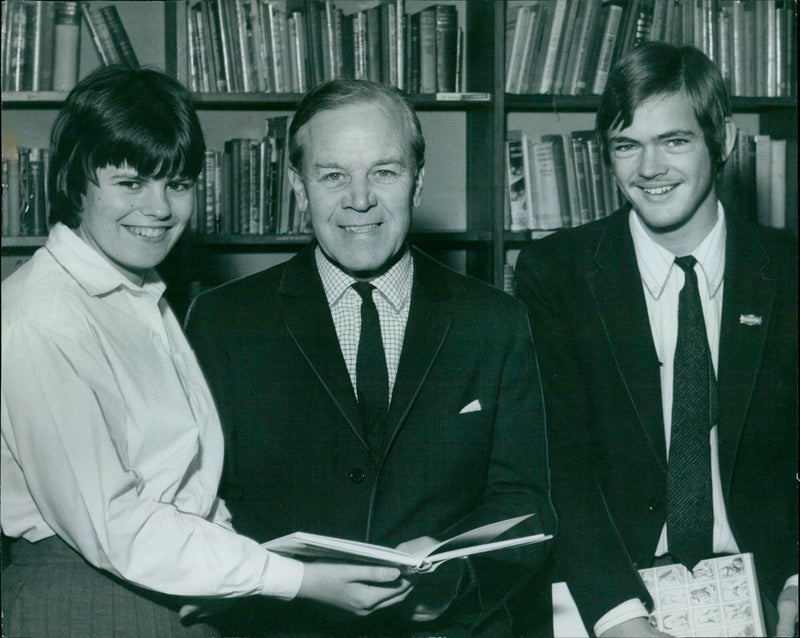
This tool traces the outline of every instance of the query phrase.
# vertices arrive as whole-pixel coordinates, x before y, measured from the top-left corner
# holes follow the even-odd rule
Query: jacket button
[[[359,468],[354,468],[356,469],[351,470],[349,474],[350,479],[355,483],[362,483],[365,477],[365,474],[363,470]]]
[[[648,510],[652,512],[659,511],[663,509],[662,503],[658,499],[652,498],[648,505]]]

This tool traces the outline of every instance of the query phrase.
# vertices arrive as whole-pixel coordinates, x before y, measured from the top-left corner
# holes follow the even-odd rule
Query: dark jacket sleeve
[[[548,427],[552,498],[559,520],[558,535],[554,546],[555,580],[566,580],[589,631],[600,617],[624,601],[637,597],[650,606],[651,600],[627,551],[605,502],[597,472],[602,466],[603,445],[588,383],[590,374],[584,369],[586,358],[578,350],[575,334],[585,330],[580,327],[592,309],[580,286],[581,278],[572,274],[581,255],[553,246],[553,242],[535,242],[520,254],[516,268],[517,293],[528,307],[542,378]],[[602,331],[598,329],[597,339],[603,339]]]

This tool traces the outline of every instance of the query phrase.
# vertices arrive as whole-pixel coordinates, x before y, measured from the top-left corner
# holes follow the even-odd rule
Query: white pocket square
[[[756,326],[762,324],[762,317],[752,314],[741,314],[739,320],[741,324],[749,326]]]
[[[481,410],[481,405],[479,400],[475,399],[465,406],[460,410],[459,414],[462,414],[479,411]]]

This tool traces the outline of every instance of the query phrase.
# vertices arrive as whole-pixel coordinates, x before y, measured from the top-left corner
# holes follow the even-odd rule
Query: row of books
[[[772,138],[766,134],[755,134],[741,129],[737,135],[736,145],[723,170],[718,188],[720,197],[725,205],[740,208],[749,212],[751,220],[765,226],[781,229],[786,227],[786,207],[787,183],[786,179],[787,145],[786,140]]]
[[[195,210],[190,223],[190,231],[196,234],[271,235],[293,235],[310,233],[310,219],[296,209],[294,196],[289,184],[287,170],[288,156],[287,133],[290,120],[289,115],[265,119],[265,135],[260,139],[238,138],[227,140],[224,144],[224,150],[208,150],[205,154],[204,168],[197,180],[196,189]]]
[[[103,64],[125,63],[136,68],[140,65],[115,5],[100,6],[90,2],[11,0],[2,2],[2,91],[70,91],[79,77],[81,26],[81,16],[85,19],[93,42]]]
[[[48,215],[46,177],[49,165],[49,149],[20,147],[15,144],[16,138],[4,130],[2,169],[3,196],[2,203],[2,233],[3,237],[28,236],[44,236],[48,233],[47,213]],[[14,138],[9,141],[9,134]]]
[[[537,230],[551,230],[576,226],[604,217],[620,207],[620,195],[609,169],[602,160],[599,146],[591,130],[577,130],[567,134],[550,134],[535,138],[517,130],[508,130],[505,144],[508,194],[508,207],[505,228],[512,231]]]
[[[640,43],[651,40],[696,46],[717,63],[732,95],[778,97],[796,94],[796,49],[797,9],[796,0],[533,0],[506,12],[506,92],[514,94],[553,94],[568,95],[601,94],[605,87],[609,72],[621,55]]]
[[[458,26],[458,7],[451,4],[432,5],[410,15],[406,14],[404,0],[389,0],[352,13],[344,12],[364,3],[335,3],[331,0],[197,0],[190,4],[187,14],[190,89],[197,92],[243,92],[302,93],[322,82],[341,77],[368,79],[393,85],[412,93],[461,92],[461,32]]]

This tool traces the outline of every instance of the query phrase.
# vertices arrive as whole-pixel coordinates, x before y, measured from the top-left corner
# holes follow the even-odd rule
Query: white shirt
[[[685,273],[673,262],[676,256],[658,244],[648,235],[636,213],[631,209],[629,220],[638,266],[642,281],[654,345],[660,362],[662,406],[666,447],[669,454],[672,415],[674,358],[678,326],[678,299],[685,280]],[[709,233],[692,253],[697,261],[695,267],[708,340],[715,372],[718,364],[720,330],[722,309],[726,230],[724,212],[719,203],[717,222]],[[739,549],[733,536],[726,514],[719,467],[717,429],[715,424],[710,431],[712,492],[714,514],[713,549],[714,553],[738,553]],[[595,633],[599,634],[624,620],[648,615],[643,603],[636,598],[616,607],[599,619],[595,626]],[[654,556],[660,556],[668,552],[668,537],[665,523]]]
[[[5,534],[34,542],[57,534],[93,564],[140,586],[174,595],[226,597],[259,594],[291,599],[299,589],[304,571],[300,562],[269,553],[257,543],[232,531],[229,511],[216,495],[223,459],[223,439],[216,409],[195,357],[163,295],[164,285],[153,271],[141,287],[134,285],[65,225],[55,225],[44,247],[2,284],[2,384],[0,394],[2,436],[1,525]]]
[[[405,248],[403,256],[384,274],[370,281],[375,288],[373,297],[378,313],[387,366],[390,401],[392,394],[400,359],[409,312],[413,279],[413,261],[409,249]],[[351,287],[357,280],[336,267],[323,254],[317,245],[315,257],[341,350],[355,394],[357,388],[356,365],[361,322],[361,296]]]

